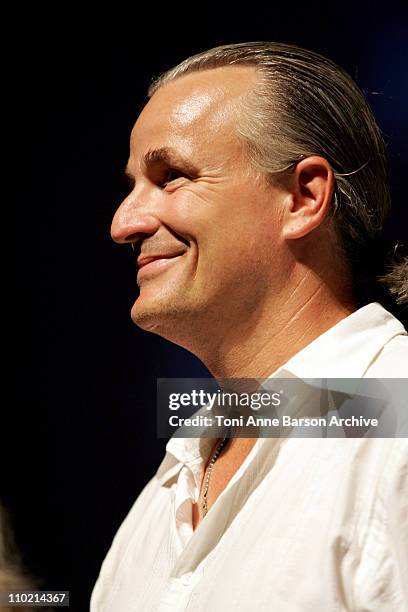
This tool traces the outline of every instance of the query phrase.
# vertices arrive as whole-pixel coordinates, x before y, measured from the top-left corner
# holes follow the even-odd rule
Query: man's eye
[[[186,175],[182,172],[177,170],[171,169],[165,173],[164,181],[159,185],[163,188],[165,188],[167,184],[168,184],[177,179],[181,177],[185,177]]]

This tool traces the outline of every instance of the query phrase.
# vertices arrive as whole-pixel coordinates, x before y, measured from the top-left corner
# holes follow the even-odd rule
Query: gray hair
[[[390,208],[389,165],[386,147],[375,118],[362,92],[350,76],[332,61],[315,52],[289,44],[270,42],[251,42],[219,46],[188,58],[153,80],[148,90],[150,98],[160,86],[189,73],[232,65],[246,65],[256,67],[258,78],[255,88],[242,100],[236,134],[244,142],[252,165],[273,183],[275,179],[291,171],[301,159],[313,155],[322,156],[328,161],[334,173],[335,185],[330,216],[334,226],[341,258],[350,267],[356,296],[361,305],[376,298],[382,285],[398,304],[408,303],[408,257],[385,267],[386,252],[382,245],[382,229]]]

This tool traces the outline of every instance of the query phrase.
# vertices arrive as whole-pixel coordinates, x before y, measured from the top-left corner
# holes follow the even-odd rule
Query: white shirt
[[[104,561],[91,598],[91,612],[245,612],[321,612],[348,611],[406,612],[408,608],[408,438],[338,438],[260,438],[196,529],[192,528],[192,503],[198,500],[200,484],[213,440],[202,438],[173,438],[168,441],[165,456],[156,474],[147,484],[122,524]],[[401,377],[408,377],[408,335],[402,324],[378,303],[371,303],[351,314],[316,339],[287,362],[283,367],[297,377]],[[271,375],[279,377],[281,368]]]

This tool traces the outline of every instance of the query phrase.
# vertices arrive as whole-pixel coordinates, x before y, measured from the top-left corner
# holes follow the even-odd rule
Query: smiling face
[[[142,328],[159,334],[192,350],[212,334],[222,333],[263,307],[267,294],[276,286],[282,243],[279,232],[280,191],[263,183],[250,165],[243,146],[235,134],[239,99],[253,87],[256,77],[253,67],[236,67],[219,68],[185,75],[158,89],[140,114],[132,131],[128,172],[134,178],[134,187],[117,210],[112,223],[112,237],[119,243],[133,242],[138,265],[137,282],[141,291],[132,308],[132,320]]]

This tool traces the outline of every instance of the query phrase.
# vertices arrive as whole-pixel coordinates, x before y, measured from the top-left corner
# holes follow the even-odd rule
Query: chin
[[[193,352],[195,347],[195,337],[202,336],[204,328],[206,336],[208,331],[206,310],[202,304],[197,304],[192,298],[191,293],[186,292],[186,295],[180,291],[157,295],[153,301],[142,294],[135,302],[131,310],[131,319],[140,329],[160,336],[165,339]]]
[[[135,302],[131,310],[131,316],[132,320],[137,326],[146,331],[156,333],[164,337],[168,337],[168,331],[177,327],[185,321],[186,315],[186,308],[180,295],[160,295],[152,296],[144,295],[143,288],[141,293]]]

